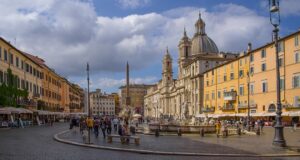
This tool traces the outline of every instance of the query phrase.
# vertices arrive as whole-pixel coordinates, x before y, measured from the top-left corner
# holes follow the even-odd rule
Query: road
[[[54,127],[46,126],[35,126],[22,129],[0,129],[0,160],[98,160],[102,159],[109,160],[116,160],[120,159],[125,160],[154,160],[158,159],[167,160],[190,160],[194,159],[209,160],[216,160],[223,159],[238,160],[242,158],[238,157],[234,158],[214,157],[210,157],[172,156],[152,155],[140,154],[124,152],[120,152],[105,150],[94,149],[70,145],[57,142],[53,140],[53,135],[68,128],[68,124],[64,123],[60,123],[53,126]],[[242,160],[250,160],[259,159],[259,158],[248,158],[246,157]],[[275,159],[280,160],[285,158],[272,158]],[[297,158],[286,158],[287,159],[299,159]],[[211,148],[213,153],[214,148]],[[263,159],[267,158],[260,158]]]

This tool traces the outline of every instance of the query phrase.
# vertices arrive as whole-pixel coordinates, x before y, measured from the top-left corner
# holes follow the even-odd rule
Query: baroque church
[[[144,117],[161,118],[186,119],[190,119],[198,114],[202,113],[203,105],[203,92],[204,86],[203,77],[203,73],[208,70],[228,61],[235,60],[238,56],[238,54],[220,52],[214,41],[206,34],[205,27],[205,23],[199,13],[199,17],[195,24],[195,32],[191,40],[188,36],[184,28],[183,37],[179,40],[178,49],[179,54],[177,62],[178,64],[178,75],[177,80],[173,78],[172,62],[173,60],[167,48],[167,50],[162,61],[162,79],[152,87],[147,90],[147,94],[144,98]]]

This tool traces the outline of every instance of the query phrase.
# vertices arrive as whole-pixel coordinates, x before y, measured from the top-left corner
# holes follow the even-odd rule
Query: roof
[[[14,46],[9,42],[7,41],[2,37],[0,37],[0,41],[1,40],[6,44],[8,45],[13,49],[19,52],[20,54],[29,59],[34,63],[39,66],[42,67],[40,64],[33,60],[27,55],[25,53]]]

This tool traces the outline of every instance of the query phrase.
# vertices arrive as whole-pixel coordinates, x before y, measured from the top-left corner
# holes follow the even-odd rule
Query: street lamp
[[[247,93],[248,97],[248,101],[247,99],[248,102],[248,106],[247,119],[247,130],[250,131],[250,74],[248,70],[247,75],[247,85],[248,95]]]
[[[282,115],[281,117],[282,111],[280,87],[280,70],[279,66],[278,45],[278,34],[279,30],[278,27],[280,24],[280,15],[279,4],[279,0],[269,0],[269,4],[270,20],[271,23],[274,27],[273,33],[274,35],[274,39],[276,58],[276,85],[277,91],[276,89],[277,99],[277,104],[276,119],[276,123],[274,127],[275,129],[275,133],[273,141],[273,145],[275,146],[284,147],[286,146],[286,142],[284,138],[284,134],[283,131],[284,131],[282,123]]]
[[[87,98],[88,112],[88,118],[91,118],[90,104],[90,100],[89,85],[90,85],[89,80],[89,63],[87,63],[87,86],[88,84]],[[90,142],[90,128],[88,128],[88,144],[92,144]]]

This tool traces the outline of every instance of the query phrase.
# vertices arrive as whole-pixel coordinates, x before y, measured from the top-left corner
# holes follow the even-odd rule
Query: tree
[[[9,67],[7,70],[7,74],[6,78],[0,87],[0,105],[5,106],[13,106],[18,107],[17,100],[22,99],[24,99],[28,97],[28,91],[26,90],[22,90],[18,89],[18,76],[12,74],[12,71]]]

